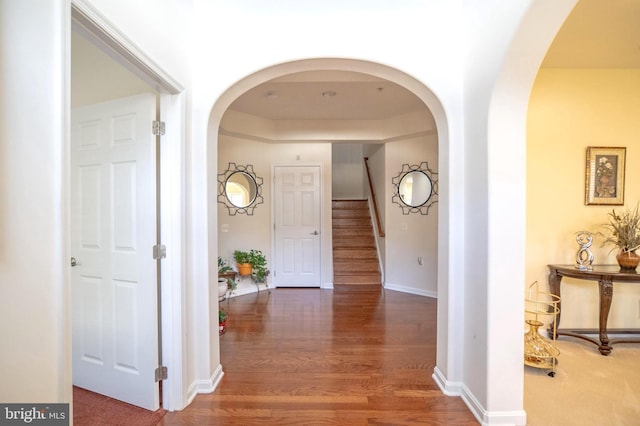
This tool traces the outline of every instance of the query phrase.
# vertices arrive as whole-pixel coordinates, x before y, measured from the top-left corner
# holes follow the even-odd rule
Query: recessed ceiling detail
[[[229,106],[230,110],[272,120],[385,120],[409,113],[422,110],[427,111],[425,104],[412,92],[392,82],[357,72],[333,71],[313,71],[293,74],[266,82],[244,93]],[[279,99],[277,103],[272,102],[275,98]]]

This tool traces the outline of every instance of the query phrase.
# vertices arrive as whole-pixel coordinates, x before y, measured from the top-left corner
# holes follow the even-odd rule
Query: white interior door
[[[72,333],[73,381],[74,385],[151,410],[159,409],[159,391],[155,376],[158,359],[157,271],[151,248],[156,244],[156,148],[151,129],[155,113],[155,95],[146,94],[72,110],[71,171],[71,252],[77,264],[72,269]]]
[[[279,166],[274,169],[275,186],[274,190],[275,218],[275,275],[274,280],[277,287],[320,287],[321,248],[320,210],[320,166]]]

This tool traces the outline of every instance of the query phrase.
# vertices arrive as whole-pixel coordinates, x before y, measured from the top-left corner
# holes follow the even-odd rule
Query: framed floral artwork
[[[626,147],[587,147],[586,156],[586,180],[585,205],[624,205],[624,200],[625,167]]]

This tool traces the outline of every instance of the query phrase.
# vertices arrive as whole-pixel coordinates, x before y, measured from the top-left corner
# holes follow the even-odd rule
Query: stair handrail
[[[364,157],[365,168],[366,170],[369,186],[373,204],[376,221],[378,232],[379,237],[384,237],[385,235],[382,226],[378,210],[376,198],[372,180],[369,168],[368,161],[368,157]]]

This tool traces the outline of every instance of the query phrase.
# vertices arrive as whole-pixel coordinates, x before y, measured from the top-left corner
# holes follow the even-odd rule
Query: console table
[[[560,303],[558,304],[557,327],[555,336],[552,329],[549,329],[550,336],[555,337],[559,335],[574,336],[589,341],[597,345],[601,355],[609,355],[612,350],[611,345],[615,343],[639,343],[640,339],[631,339],[625,338],[609,340],[608,331],[607,324],[613,293],[613,282],[627,282],[640,283],[640,275],[635,271],[620,271],[619,265],[594,265],[592,270],[581,270],[572,265],[548,265],[549,271],[549,284],[551,293],[560,297],[562,277],[569,277],[584,280],[597,281],[599,288],[599,330],[579,329],[560,329],[561,312]],[[615,334],[637,334],[640,330],[621,330],[616,329]],[[598,340],[586,335],[596,333],[600,334]]]

